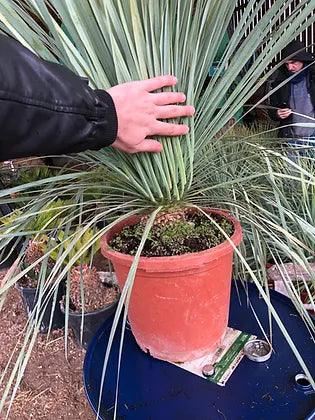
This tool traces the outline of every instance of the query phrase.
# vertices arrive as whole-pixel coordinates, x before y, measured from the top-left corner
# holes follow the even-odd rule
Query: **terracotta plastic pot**
[[[168,257],[141,257],[139,263],[131,297],[128,315],[132,331],[139,346],[154,357],[164,360],[182,362],[199,358],[212,351],[218,346],[226,331],[228,320],[232,269],[233,248],[229,241],[225,242],[211,249],[194,253]],[[113,236],[122,230],[123,226],[136,224],[140,217],[134,216],[118,224],[103,236],[101,243],[101,248],[103,255],[112,261],[121,289],[124,284],[134,257],[111,250],[108,244]],[[221,215],[234,223],[234,232],[231,239],[236,246],[242,241],[242,230],[239,222],[227,213],[219,210],[205,209],[208,213]]]

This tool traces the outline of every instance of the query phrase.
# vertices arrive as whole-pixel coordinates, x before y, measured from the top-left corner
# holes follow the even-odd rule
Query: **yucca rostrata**
[[[174,222],[178,220],[184,220],[187,213],[188,209],[182,208],[168,208],[167,210],[159,212],[154,221],[153,225],[161,227],[165,226],[170,223]],[[148,215],[143,215],[140,221],[144,224],[146,223],[148,219]]]

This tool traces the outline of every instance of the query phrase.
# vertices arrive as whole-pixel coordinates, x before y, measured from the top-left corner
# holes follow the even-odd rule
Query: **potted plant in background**
[[[44,58],[65,63],[80,75],[88,78],[92,87],[107,88],[121,82],[146,78],[160,74],[175,74],[179,80],[178,89],[187,93],[187,102],[196,105],[196,118],[190,122],[190,133],[183,138],[161,139],[165,151],[160,154],[139,154],[131,156],[109,149],[79,154],[78,158],[87,170],[59,176],[40,182],[46,193],[30,199],[24,210],[24,217],[30,216],[59,194],[70,195],[76,204],[76,214],[63,221],[63,230],[77,218],[76,232],[60,242],[69,244],[59,255],[53,269],[55,273],[63,266],[56,282],[69,272],[77,260],[107,232],[131,216],[146,217],[139,246],[134,256],[122,290],[104,363],[105,371],[114,332],[123,309],[125,323],[130,302],[132,309],[133,285],[141,254],[150,235],[151,228],[161,212],[173,213],[168,209],[193,209],[211,221],[213,212],[207,215],[206,208],[221,208],[235,215],[242,223],[246,248],[251,252],[251,266],[242,254],[243,247],[236,251],[238,258],[235,265],[236,277],[254,282],[289,342],[304,371],[310,376],[309,372],[276,313],[268,296],[265,264],[266,250],[280,250],[294,259],[301,244],[294,237],[295,226],[284,225],[280,209],[275,208],[270,212],[267,205],[270,196],[276,193],[283,163],[293,167],[281,150],[257,138],[240,137],[224,139],[221,131],[257,88],[266,81],[273,70],[265,71],[272,60],[298,33],[312,22],[312,5],[308,3],[297,6],[294,13],[285,21],[278,22],[285,8],[293,5],[293,1],[274,3],[267,13],[256,23],[263,2],[250,1],[239,24],[225,48],[215,74],[205,86],[209,70],[233,15],[235,4],[230,1],[213,2],[208,0],[193,2],[162,0],[143,2],[135,0],[73,2],[62,5],[53,0],[49,4],[58,14],[51,14],[48,5],[40,1],[26,0],[22,2],[8,2],[0,5],[0,16],[7,32],[13,34]],[[70,252],[86,231],[105,219],[109,221],[64,265]],[[0,292],[4,293],[20,276],[15,274]],[[20,356],[25,361],[29,356],[33,343],[27,343],[29,349]],[[14,234],[21,232],[21,218],[15,225]],[[314,174],[305,171],[308,182],[314,183]],[[230,239],[226,238],[234,250],[237,240]],[[14,377],[13,373],[6,387],[13,385]],[[107,175],[102,178],[99,173],[102,168]],[[31,11],[37,20],[31,18],[26,11]],[[13,189],[0,193],[3,198]],[[93,198],[86,193],[94,189]],[[291,247],[286,246],[290,237]],[[300,305],[299,300],[295,298],[296,305]],[[33,187],[31,182],[25,189]]]
[[[20,262],[20,271],[25,271],[24,275],[17,281],[16,286],[20,293],[27,313],[30,320],[40,319],[40,324],[39,328],[40,332],[47,333],[51,328],[56,329],[64,327],[64,315],[61,311],[58,303],[63,295],[65,285],[62,281],[52,294],[50,288],[46,281],[50,274],[54,266],[54,262],[52,258],[46,255],[47,250],[51,241],[51,237],[44,232],[48,232],[58,226],[58,219],[61,218],[69,203],[59,199],[52,203],[48,204],[44,207],[42,212],[26,222],[26,230],[41,233],[35,234],[26,241],[26,246],[22,247],[23,257]],[[7,226],[12,225],[17,218],[22,215],[22,211],[19,208],[8,215],[0,219],[0,224]],[[50,283],[54,283],[53,278]]]
[[[49,289],[45,284],[45,279],[42,273],[46,270],[41,271],[41,264],[37,262],[39,258],[42,258],[45,253],[47,238],[42,237],[37,239],[30,240],[25,251],[25,258],[22,264],[23,267],[31,266],[37,264],[17,282],[16,286],[20,293],[27,313],[30,320],[33,321],[37,317],[36,312],[39,311],[38,315],[41,319],[39,328],[41,333],[46,333],[51,329],[58,329],[64,327],[64,316],[59,307],[58,303],[63,294],[64,283],[60,283],[58,287],[53,294],[49,293]],[[52,268],[54,263],[48,256],[47,265],[48,273]],[[39,291],[42,289],[42,293]]]
[[[313,315],[315,311],[314,299],[315,281],[315,185],[309,182],[303,172],[296,171],[296,179],[285,178],[279,185],[279,191],[282,193],[277,197],[277,201],[270,201],[270,206],[279,206],[286,209],[283,216],[287,224],[291,225],[296,237],[303,245],[302,256],[306,256],[306,267],[299,261],[289,260],[284,262],[279,255],[274,255],[272,265],[267,272],[275,290],[290,297],[299,296],[305,307]],[[299,157],[299,164],[302,169],[308,172],[315,174],[315,166],[314,159],[305,157]],[[289,192],[291,195],[290,206],[287,205],[286,198]],[[288,174],[288,168],[283,168],[283,174]],[[304,228],[307,223],[307,229]]]
[[[64,288],[62,298],[60,302],[62,314],[66,313],[67,325],[72,328],[77,342],[86,349],[98,329],[115,311],[119,298],[119,289],[116,283],[113,273],[99,271],[96,266],[93,258],[99,248],[99,244],[97,242],[94,247],[88,252],[80,257],[80,261],[75,263],[70,272],[68,282],[68,289]],[[93,230],[91,229],[86,231],[84,235],[75,245],[68,257],[70,260],[93,236]],[[58,257],[58,248],[49,256],[53,259]],[[65,232],[59,232],[58,238],[62,240]],[[63,245],[67,247],[67,240]]]
[[[47,178],[55,176],[60,173],[65,172],[65,168],[57,167],[49,167],[44,164],[44,160],[39,158],[30,158],[28,159],[19,159],[5,162],[0,165],[0,186],[4,188],[17,188],[7,199],[5,203],[0,204],[0,216],[7,216],[2,220],[7,220],[6,224],[13,220],[15,214],[14,211],[20,208],[23,208],[24,204],[30,199],[30,195],[38,194],[40,190],[40,186],[35,186],[27,191],[26,198],[23,189],[17,187],[27,184]],[[13,263],[22,247],[23,239],[24,238],[20,237],[8,242],[6,248],[0,252],[0,267],[7,268]],[[10,213],[12,213],[13,218],[10,217]]]

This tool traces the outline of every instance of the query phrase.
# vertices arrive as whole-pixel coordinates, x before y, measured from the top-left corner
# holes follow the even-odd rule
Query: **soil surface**
[[[27,367],[26,371],[8,418],[12,420],[55,420],[59,419],[72,420],[82,419],[87,420],[94,420],[95,417],[85,397],[82,378],[82,369],[85,351],[76,345],[71,334],[68,341],[68,360],[65,359],[65,353],[64,334],[63,330],[52,331],[50,336],[40,334]],[[17,290],[13,288],[9,292],[1,311],[0,334],[0,373],[1,375],[19,338],[23,337],[23,329],[27,320],[20,295]],[[0,420],[5,420],[3,412],[0,416]],[[0,394],[3,395],[3,386],[0,386]],[[0,272],[0,280],[4,275]]]
[[[74,267],[71,271],[70,282],[71,280],[70,289],[70,310],[74,312],[81,313],[84,305],[84,311],[91,312],[102,309],[111,304],[117,301],[119,294],[119,289],[115,284],[108,281],[102,281],[99,273],[95,267],[91,268],[85,265]],[[84,302],[82,299],[81,282],[84,282]],[[63,305],[65,308],[64,300],[63,298]]]
[[[226,237],[231,237],[234,231],[234,227],[231,221],[215,213],[211,214],[211,220],[202,213],[197,213],[188,209],[178,209],[180,210],[159,213],[155,220],[146,240],[142,250],[141,255],[147,257],[174,256],[203,251],[216,246],[226,241]],[[114,236],[110,242],[111,248],[124,254],[135,255],[139,247],[145,228],[147,217],[144,216],[139,222],[133,225],[124,227],[119,233]]]

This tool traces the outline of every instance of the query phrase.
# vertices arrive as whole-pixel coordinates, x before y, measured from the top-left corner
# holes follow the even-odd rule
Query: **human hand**
[[[161,136],[179,136],[188,133],[189,129],[187,125],[170,123],[160,121],[160,119],[164,119],[193,116],[195,110],[193,106],[180,106],[175,104],[185,102],[186,98],[184,94],[179,92],[168,92],[152,93],[153,91],[169,86],[173,86],[177,83],[177,79],[173,76],[160,76],[145,80],[125,83],[113,87],[107,90],[111,96],[115,105],[118,121],[118,128],[117,137],[112,146],[127,153],[148,152],[161,152],[163,148],[162,144],[156,140],[150,139],[150,136],[158,135]]]
[[[282,108],[284,109],[279,109],[277,110],[277,114],[280,119],[285,119],[289,117],[292,113],[292,110],[288,108]]]

